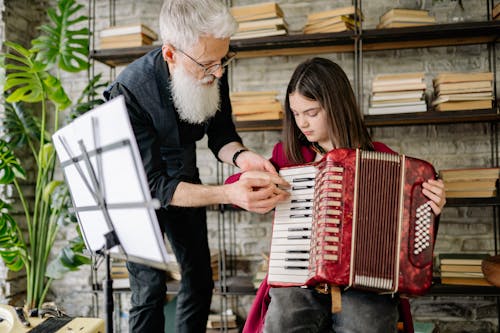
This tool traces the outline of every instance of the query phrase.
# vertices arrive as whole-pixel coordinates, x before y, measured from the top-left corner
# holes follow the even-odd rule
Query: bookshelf
[[[500,21],[473,22],[451,23],[425,26],[385,29],[366,29],[336,33],[327,33],[303,35],[298,34],[231,41],[231,48],[238,53],[237,58],[242,59],[262,57],[312,55],[330,53],[354,53],[357,70],[353,87],[357,90],[358,98],[362,99],[361,90],[363,59],[362,54],[385,50],[488,44],[495,53],[494,46],[500,38]],[[438,112],[433,110],[421,113],[413,113],[372,116],[364,116],[367,127],[429,125],[482,122],[491,124],[493,135],[498,137],[497,130],[500,115],[497,104],[492,109],[468,111]],[[129,48],[98,50],[91,51],[91,58],[107,65],[112,68],[128,64],[159,45]],[[475,286],[459,286],[441,285],[438,278],[431,289],[429,296],[495,296],[500,303],[500,288]],[[494,220],[495,252],[499,253],[500,229],[499,216],[500,198],[452,198],[447,200],[447,207],[491,207],[494,211]],[[220,212],[218,232],[222,247],[227,238],[234,237],[234,223],[231,219],[231,207],[219,207]],[[236,122],[238,131],[281,131],[281,120]],[[224,276],[215,294],[226,296],[250,295],[254,293],[254,289],[231,291]],[[492,138],[492,156],[498,165],[498,152],[497,139]],[[223,265],[231,266],[233,257],[222,260]],[[489,17],[492,0],[487,0],[486,5]],[[495,56],[489,57],[490,66],[495,66]],[[357,1],[352,1],[361,7],[361,0]],[[500,304],[497,308],[500,319]]]

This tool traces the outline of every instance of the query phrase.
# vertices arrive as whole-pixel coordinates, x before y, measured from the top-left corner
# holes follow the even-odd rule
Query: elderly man
[[[127,67],[105,93],[105,97],[109,99],[120,95],[124,96],[153,197],[158,198],[162,206],[157,212],[161,228],[167,235],[181,268],[182,280],[177,300],[176,323],[176,332],[204,332],[210,307],[213,285],[207,236],[206,213],[204,206],[222,203],[230,203],[251,211],[263,213],[273,209],[278,201],[285,199],[288,194],[275,185],[287,185],[278,175],[269,161],[244,147],[232,121],[227,77],[224,73],[225,68],[234,55],[229,50],[229,38],[237,30],[237,24],[225,5],[217,0],[165,0],[159,18],[163,46],[142,57]],[[132,295],[130,315],[130,332],[163,332],[164,326],[163,308],[166,290],[165,272],[139,264],[128,262]],[[232,184],[217,186],[201,185],[196,164],[196,144],[206,133],[208,137],[208,146],[219,160],[236,166],[244,170],[259,170],[267,172],[267,177],[255,179],[247,178]]]

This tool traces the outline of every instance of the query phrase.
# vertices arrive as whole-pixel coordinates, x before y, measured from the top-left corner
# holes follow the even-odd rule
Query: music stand
[[[152,199],[137,145],[129,120],[124,100],[122,95],[86,113],[53,134],[53,141],[70,193],[77,218],[88,250],[95,254],[104,255],[106,260],[106,278],[104,286],[104,294],[106,307],[106,332],[113,332],[113,302],[112,281],[110,271],[110,256],[124,258],[128,260],[157,268],[166,270],[169,256],[157,220],[155,209],[160,207],[158,200]]]

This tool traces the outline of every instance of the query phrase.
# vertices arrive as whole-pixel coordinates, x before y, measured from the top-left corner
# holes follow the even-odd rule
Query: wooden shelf
[[[447,198],[445,207],[462,207],[466,206],[471,207],[477,207],[496,206],[500,206],[500,198],[496,197],[490,197],[488,198]]]
[[[369,51],[408,48],[434,47],[460,45],[477,44],[493,42],[499,39],[500,21],[482,21],[476,22],[455,23],[390,29],[371,29],[362,31],[363,51]]]
[[[431,287],[429,292],[424,296],[500,296],[500,288],[492,286],[483,286],[461,285],[445,285],[437,283]]]
[[[90,52],[90,58],[94,59],[107,65],[111,67],[121,66],[126,65],[150,51],[156,48],[160,47],[160,45],[147,45],[149,46],[144,46],[128,48],[110,49],[94,50]]]
[[[267,56],[315,54],[343,52],[352,52],[354,48],[354,42],[356,38],[361,38],[363,51],[372,51],[394,49],[431,47],[476,44],[492,42],[499,39],[500,21],[485,21],[483,22],[470,22],[387,29],[371,29],[363,30],[357,35],[352,31],[336,33],[304,34],[295,34],[284,36],[275,36],[231,41],[231,47],[238,52],[238,58],[260,57]],[[160,45],[150,45],[130,48],[95,50],[91,52],[90,57],[113,67],[127,64]]]
[[[496,122],[500,121],[500,116],[495,109],[487,109],[485,110],[461,111],[447,111],[445,112],[431,111],[415,113],[406,113],[385,115],[369,116],[365,116],[365,122],[368,127],[415,125],[458,123],[465,122]],[[282,120],[271,120],[269,121],[254,121],[236,122],[237,130],[242,132],[247,131],[278,130],[282,129]]]

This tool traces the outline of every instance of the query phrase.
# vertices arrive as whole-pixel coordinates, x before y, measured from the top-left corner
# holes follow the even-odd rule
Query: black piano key
[[[312,214],[293,214],[288,217],[293,218],[297,218],[308,217],[312,217]]]
[[[299,228],[288,228],[288,231],[292,232],[301,231],[310,231],[311,229],[312,228],[301,227],[303,228],[297,227]]]
[[[305,182],[314,180],[316,178],[307,177],[304,177],[300,178],[296,178],[292,180],[292,183]]]
[[[300,203],[307,202],[311,202],[314,200],[312,199],[294,199],[290,201],[293,203]]]
[[[292,187],[292,191],[302,190],[307,189],[312,189],[315,187],[311,185],[309,186],[294,186]]]
[[[310,236],[302,235],[299,235],[295,236],[287,236],[287,239],[291,240],[294,239],[310,239]]]

